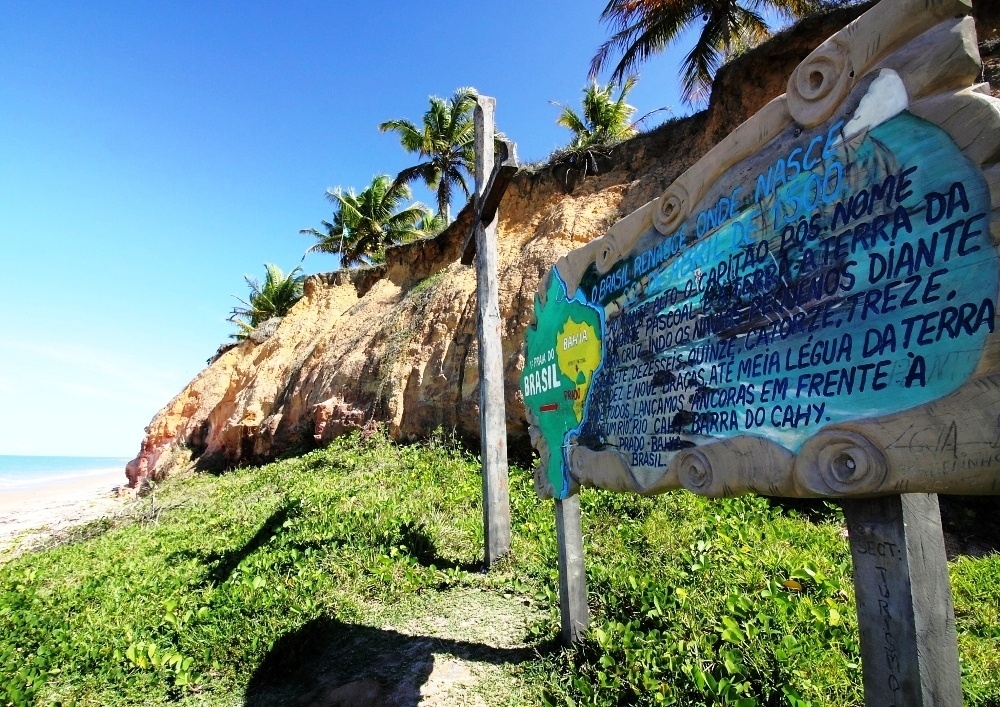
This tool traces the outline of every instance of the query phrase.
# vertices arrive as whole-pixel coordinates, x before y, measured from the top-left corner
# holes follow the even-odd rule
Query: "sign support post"
[[[562,500],[554,499],[557,537],[561,626],[561,635],[563,643],[568,646],[580,640],[583,634],[589,626],[589,618],[582,534],[580,502],[579,494],[575,494]]]
[[[490,193],[488,181],[494,170],[495,98],[479,95],[474,113],[476,150],[475,176],[477,217],[474,224],[475,246],[477,253],[477,295],[480,392],[480,437],[483,467],[483,497],[485,562],[488,568],[510,550],[511,540],[504,391],[504,374],[499,309],[495,210],[487,223],[483,223],[483,207]]]
[[[865,707],[958,707],[963,704],[954,613],[937,494],[904,494],[868,499],[842,501],[848,527],[853,564],[862,658]]]

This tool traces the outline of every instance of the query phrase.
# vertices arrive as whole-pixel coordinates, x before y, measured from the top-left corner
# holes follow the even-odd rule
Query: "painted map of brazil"
[[[526,361],[521,379],[521,386],[527,408],[533,414],[544,441],[540,447],[541,461],[554,490],[565,492],[569,485],[565,447],[570,435],[578,432],[583,420],[590,386],[602,360],[602,311],[584,301],[579,292],[573,299],[567,298],[567,288],[557,272],[553,271],[544,304],[537,300],[535,306],[538,322],[527,331]]]
[[[565,320],[565,324],[557,336],[556,356],[560,372],[574,382],[575,389],[572,393],[572,407],[577,424],[583,420],[583,408],[593,376],[601,361],[601,342],[595,326],[585,321],[577,322],[571,316]]]

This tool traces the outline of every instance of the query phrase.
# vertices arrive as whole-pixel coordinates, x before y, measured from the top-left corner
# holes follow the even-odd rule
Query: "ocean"
[[[8,455],[0,455],[0,493],[7,491],[20,491],[43,485],[85,479],[89,476],[98,477],[114,470],[120,471],[122,483],[125,481],[124,466],[131,459],[124,457],[21,456]]]

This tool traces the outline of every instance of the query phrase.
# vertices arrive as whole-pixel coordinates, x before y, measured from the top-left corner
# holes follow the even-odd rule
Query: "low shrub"
[[[0,568],[0,705],[57,704],[230,704],[249,689],[255,673],[300,632],[316,626],[379,627],[397,619],[416,599],[450,591],[475,591],[544,609],[525,637],[537,654],[504,673],[518,689],[487,694],[491,704],[646,705],[846,705],[862,703],[850,559],[841,515],[834,505],[807,513],[754,496],[712,502],[682,491],[649,498],[586,490],[581,495],[592,629],[574,650],[559,648],[556,549],[552,508],[535,497],[530,473],[512,465],[510,477],[513,549],[490,573],[482,573],[481,477],[478,461],[442,435],[419,445],[397,446],[380,433],[366,440],[356,433],[306,455],[220,476],[200,475],[167,480],[130,518],[99,522],[98,532],[75,532],[71,543],[11,560]],[[951,565],[967,704],[990,707],[1000,702],[1000,554],[960,559]]]

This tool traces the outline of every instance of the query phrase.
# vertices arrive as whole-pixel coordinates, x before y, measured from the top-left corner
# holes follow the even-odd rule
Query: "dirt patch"
[[[350,624],[323,617],[312,621],[278,641],[251,680],[245,695],[245,705],[300,705],[304,707],[368,706],[415,707],[522,705],[538,702],[519,678],[517,666],[535,656],[533,647],[524,641],[529,624],[540,615],[528,599],[475,589],[463,588],[423,595],[406,604],[378,610],[381,626]]]
[[[954,560],[961,555],[972,557],[984,557],[1000,550],[1000,497],[982,496],[950,496],[940,495],[939,499],[946,550],[949,560]]]

